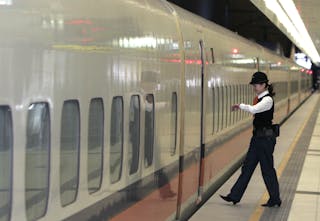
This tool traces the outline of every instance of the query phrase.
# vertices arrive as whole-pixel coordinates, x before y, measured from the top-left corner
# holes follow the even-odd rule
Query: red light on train
[[[186,59],[185,62],[185,64],[194,64],[201,65],[202,63],[202,61],[200,60]],[[181,60],[179,59],[163,59],[161,60],[165,62],[176,63],[181,63]],[[209,62],[206,62],[206,64],[209,64]]]
[[[179,59],[162,59],[162,61],[166,62],[175,63],[179,63],[182,61]]]
[[[232,51],[233,54],[235,54],[239,53],[239,50],[236,48],[235,47]]]
[[[185,62],[187,64],[193,64],[194,63],[193,60],[189,59],[186,59]]]
[[[92,21],[91,20],[77,19],[73,19],[75,20],[67,21],[66,24],[75,25],[79,25],[83,24],[88,25],[92,25]]]

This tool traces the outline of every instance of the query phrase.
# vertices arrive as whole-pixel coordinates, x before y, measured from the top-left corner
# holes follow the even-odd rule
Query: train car
[[[0,174],[0,221],[67,220],[185,220],[239,168],[247,149],[251,131],[252,116],[243,112],[230,112],[231,104],[242,102],[251,103],[254,96],[253,91],[248,83],[252,74],[258,70],[266,72],[274,85],[277,93],[275,122],[281,122],[311,94],[311,82],[310,71],[303,69],[287,58],[281,57],[268,50],[225,29],[163,0],[67,0],[0,0]]]

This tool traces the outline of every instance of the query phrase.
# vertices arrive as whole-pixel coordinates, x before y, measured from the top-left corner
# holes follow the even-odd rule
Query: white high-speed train
[[[253,73],[259,70],[267,73],[276,90],[276,122],[280,122],[310,95],[311,79],[309,70],[304,70],[288,59],[284,58],[221,27],[203,19],[165,1],[157,0],[0,0],[0,188],[0,221],[63,220],[184,220],[239,167],[248,146],[252,117],[244,112],[230,112],[230,104],[242,102],[251,103],[254,95],[248,83]]]

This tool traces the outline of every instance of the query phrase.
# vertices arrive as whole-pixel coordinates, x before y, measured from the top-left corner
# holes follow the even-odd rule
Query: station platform
[[[281,127],[280,137],[277,138],[277,142],[274,153],[274,160],[275,166],[279,180],[282,203],[281,208],[265,208],[260,205],[268,201],[269,197],[264,184],[260,169],[258,164],[242,200],[236,206],[231,203],[227,203],[220,198],[218,194],[227,195],[240,174],[240,169],[189,219],[191,221],[210,221],[214,220],[225,221],[237,220],[238,221],[302,221],[320,221],[320,114],[319,110],[320,106],[320,95],[317,93],[311,96],[308,100],[287,119]]]

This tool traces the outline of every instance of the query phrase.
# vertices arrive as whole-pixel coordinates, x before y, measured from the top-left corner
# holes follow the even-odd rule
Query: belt
[[[260,137],[264,137],[275,136],[273,129],[270,127],[263,127],[261,128],[254,128],[253,131],[253,136]]]

